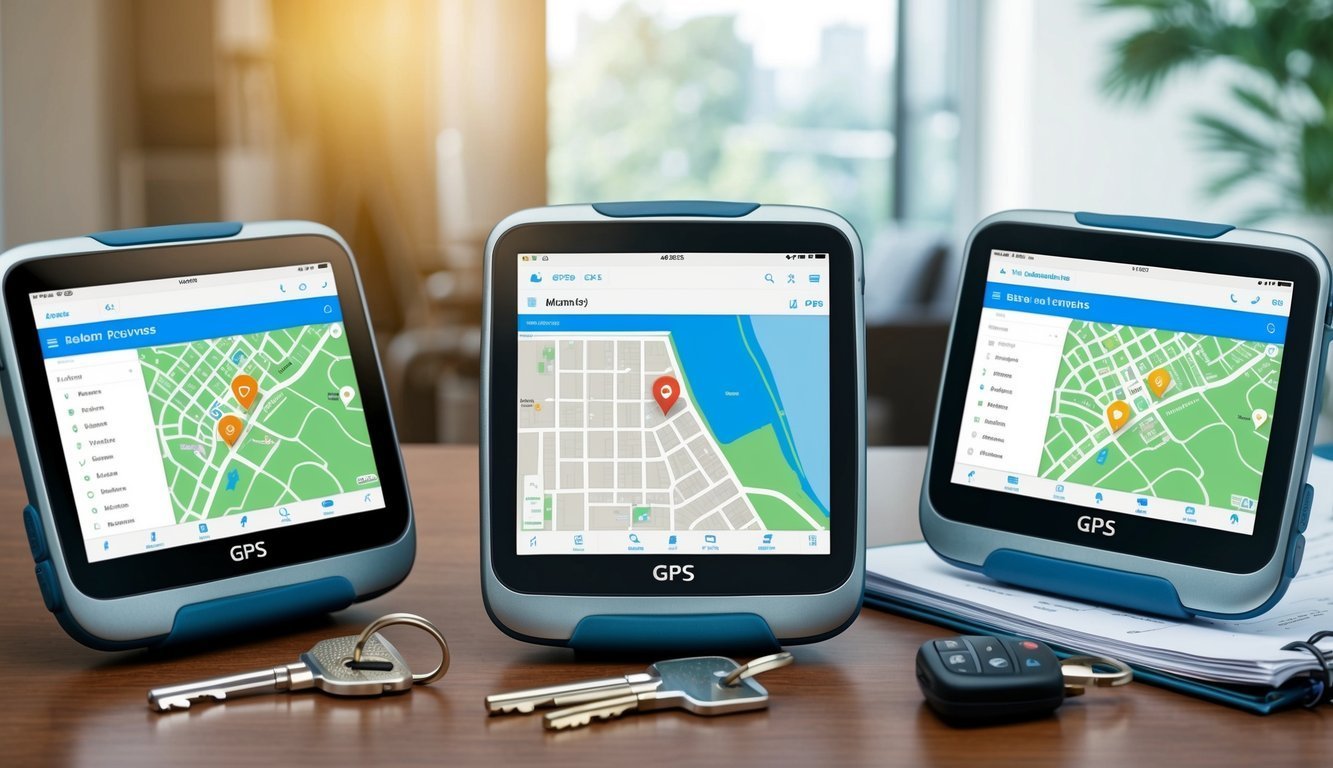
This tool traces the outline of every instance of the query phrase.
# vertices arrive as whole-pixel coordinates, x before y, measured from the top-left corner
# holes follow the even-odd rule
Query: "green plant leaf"
[[[1113,46],[1111,66],[1103,76],[1102,89],[1113,98],[1144,100],[1156,94],[1164,81],[1183,68],[1221,60],[1248,71],[1229,86],[1232,103],[1192,116],[1201,149],[1223,159],[1222,170],[1206,184],[1210,195],[1223,195],[1252,182],[1271,185],[1273,197],[1256,211],[1257,217],[1299,210],[1333,214],[1333,0],[1099,0],[1097,7],[1103,11],[1140,13],[1142,24]]]
[[[1188,29],[1175,26],[1163,26],[1140,30],[1116,44],[1114,51],[1114,63],[1103,77],[1103,89],[1109,95],[1116,98],[1142,101],[1152,96],[1168,76],[1182,66],[1196,61],[1197,55]]]
[[[1236,84],[1231,87],[1231,91],[1234,97],[1243,104],[1264,117],[1275,122],[1280,122],[1284,119],[1280,109],[1272,100],[1260,93],[1255,89],[1242,85]]]
[[[1221,196],[1246,183],[1261,181],[1268,173],[1263,167],[1256,167],[1246,163],[1238,166],[1227,172],[1214,176],[1205,186],[1206,192],[1213,197]]]
[[[1208,149],[1241,155],[1258,163],[1268,161],[1275,153],[1275,148],[1271,142],[1264,141],[1219,115],[1207,113],[1196,113],[1193,118],[1200,131],[1203,146]]]
[[[1098,6],[1103,10],[1123,10],[1127,9],[1142,10],[1157,13],[1166,13],[1177,9],[1183,4],[1178,0],[1100,0]]]
[[[1299,159],[1302,183],[1301,192],[1302,201],[1309,211],[1333,213],[1333,126],[1326,122],[1305,124],[1300,135],[1301,150]]]

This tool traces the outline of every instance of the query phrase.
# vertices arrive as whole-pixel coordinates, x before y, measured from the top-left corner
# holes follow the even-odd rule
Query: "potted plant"
[[[1220,61],[1231,63],[1235,72],[1228,99],[1193,116],[1202,149],[1226,159],[1223,169],[1208,182],[1207,193],[1223,197],[1243,186],[1262,185],[1269,190],[1268,203],[1254,208],[1243,224],[1281,221],[1284,229],[1311,240],[1327,253],[1333,254],[1333,3],[1317,0],[1101,0],[1099,8],[1109,11],[1137,10],[1146,22],[1115,44],[1112,62],[1102,84],[1111,97],[1142,102],[1154,96],[1163,83],[1178,72]]]

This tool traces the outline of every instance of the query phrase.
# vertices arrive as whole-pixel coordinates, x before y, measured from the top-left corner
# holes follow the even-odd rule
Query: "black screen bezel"
[[[856,298],[860,283],[851,244],[840,230],[824,224],[804,223],[623,221],[619,222],[563,222],[519,225],[505,232],[492,248],[489,353],[490,365],[488,431],[490,558],[495,575],[509,590],[530,594],[625,596],[706,596],[819,594],[834,590],[848,580],[856,563],[859,429]],[[628,252],[695,253],[758,252],[822,252],[829,253],[830,339],[830,552],[826,554],[599,554],[517,555],[517,447],[516,443],[517,353],[517,260],[520,253],[624,253]],[[654,580],[651,569],[657,564],[693,565],[694,579],[689,582]]]
[[[1319,271],[1307,258],[1286,250],[1234,243],[1185,240],[1002,221],[976,233],[966,262],[937,418],[928,488],[930,506],[948,520],[1091,548],[1230,573],[1253,573],[1268,564],[1276,552],[1289,495],[1297,492],[1289,483],[1296,456],[1303,386],[1309,372],[1311,346],[1324,309],[1319,300]],[[1076,519],[1091,512],[1092,508],[951,483],[980,318],[990,255],[994,249],[1216,274],[1291,281],[1294,285],[1272,428],[1257,504],[1256,528],[1250,535],[1101,510],[1095,514],[1115,522],[1115,536],[1091,535],[1078,530]]]
[[[94,598],[109,599],[209,582],[375,548],[394,542],[406,532],[410,516],[408,493],[392,429],[391,418],[357,280],[350,259],[339,243],[319,235],[294,235],[277,237],[75,254],[20,262],[5,275],[5,299],[37,454],[67,570],[77,590]],[[200,275],[209,275],[322,262],[331,264],[368,426],[384,502],[383,508],[98,561],[88,560],[58,431],[57,420],[29,297],[30,293]],[[266,557],[233,560],[229,552],[235,545],[264,540]],[[39,498],[30,487],[29,498]]]

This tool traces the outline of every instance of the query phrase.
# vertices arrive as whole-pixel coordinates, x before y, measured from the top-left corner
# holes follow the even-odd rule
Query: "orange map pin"
[[[244,409],[249,410],[254,401],[257,396],[259,390],[257,381],[251,376],[244,374],[239,374],[231,381],[231,388],[237,400]]]
[[[1153,370],[1148,374],[1147,381],[1149,387],[1158,398],[1162,397],[1171,384],[1171,374],[1165,369],[1159,368]]]
[[[1113,432],[1119,431],[1128,421],[1132,412],[1129,405],[1125,402],[1121,400],[1116,400],[1107,407],[1106,412],[1107,419]]]
[[[244,422],[238,417],[234,415],[228,414],[219,419],[217,428],[219,436],[230,446],[233,446],[243,430]]]

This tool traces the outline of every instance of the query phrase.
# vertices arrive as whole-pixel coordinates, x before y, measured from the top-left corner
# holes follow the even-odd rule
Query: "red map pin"
[[[652,386],[652,395],[661,408],[664,415],[672,408],[679,398],[680,390],[679,384],[673,376],[661,376],[655,380]]]

